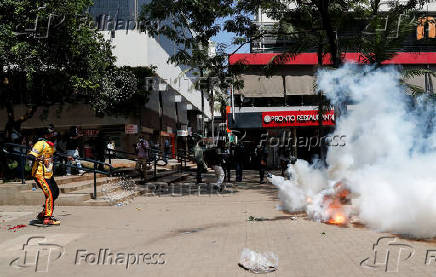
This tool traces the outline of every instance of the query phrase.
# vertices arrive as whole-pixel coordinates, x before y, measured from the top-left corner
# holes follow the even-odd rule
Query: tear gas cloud
[[[400,74],[396,68],[392,67],[375,68],[371,66],[362,66],[347,64],[336,70],[321,70],[318,74],[318,86],[327,96],[333,104],[340,104],[346,99],[351,100],[355,107],[337,120],[335,134],[347,134],[347,143],[345,147],[331,147],[326,155],[327,167],[319,167],[301,160],[289,168],[295,175],[289,181],[273,175],[272,182],[279,187],[279,195],[283,208],[292,211],[305,210],[314,220],[325,220],[327,215],[322,203],[323,195],[332,191],[336,182],[343,181],[358,198],[355,212],[359,217],[361,222],[378,231],[397,233],[422,238],[436,237],[436,119],[435,102],[427,94],[414,98],[405,93],[405,87],[400,85]],[[352,211],[346,211],[349,216]]]

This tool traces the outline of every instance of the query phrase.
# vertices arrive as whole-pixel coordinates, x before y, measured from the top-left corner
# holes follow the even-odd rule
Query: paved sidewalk
[[[434,276],[436,272],[435,251],[426,257],[427,250],[436,250],[436,243],[397,239],[402,245],[378,245],[378,263],[382,263],[389,248],[388,270],[395,271],[398,260],[398,272],[385,272],[386,268],[381,265],[375,270],[364,266],[373,264],[374,255],[373,246],[379,238],[386,235],[360,227],[343,228],[310,221],[303,215],[297,215],[294,221],[290,215],[276,209],[279,203],[276,197],[277,192],[270,184],[260,185],[246,185],[221,195],[208,195],[175,197],[171,196],[139,197],[125,207],[57,207],[54,214],[63,221],[61,227],[40,228],[33,226],[8,230],[20,224],[27,224],[41,207],[26,207],[0,206],[0,276],[130,276],[253,276],[237,266],[242,249],[246,247],[254,250],[275,252],[279,259],[279,270],[267,276]],[[102,264],[104,248],[107,253],[120,254],[119,265]],[[37,269],[30,259],[24,264],[24,251],[30,257],[36,250],[40,250],[40,259]],[[122,259],[123,252],[138,260],[127,267]],[[265,221],[248,221],[248,216],[263,217]],[[37,236],[28,244],[51,244],[23,247],[27,240]],[[148,262],[153,261],[165,264],[146,264],[143,257]],[[48,269],[46,273],[35,273],[35,269],[41,271]],[[414,250],[414,254],[408,258],[410,248]],[[360,263],[367,257],[373,257],[365,263]],[[157,253],[154,261],[149,254]],[[426,259],[431,261],[431,265],[425,265]],[[101,248],[100,259],[96,258]],[[62,257],[56,257],[62,252]]]

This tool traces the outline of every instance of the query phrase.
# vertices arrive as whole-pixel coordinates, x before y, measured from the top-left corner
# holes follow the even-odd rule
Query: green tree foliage
[[[38,107],[61,103],[79,97],[82,93],[99,88],[99,82],[115,59],[112,54],[110,44],[106,41],[94,30],[88,26],[84,11],[93,3],[89,0],[71,1],[64,0],[38,1],[22,0],[24,1],[0,0],[0,72],[2,81],[1,92],[2,102],[8,113],[8,126],[18,128],[21,123],[32,116]],[[13,105],[25,102],[29,108],[28,113],[16,119]]]
[[[33,116],[37,109],[41,107],[47,109],[54,104],[62,104],[66,102],[87,102],[98,112],[118,112],[125,110],[122,105],[136,97],[135,91],[145,97],[143,86],[137,89],[136,79],[143,79],[154,74],[151,68],[140,68],[136,70],[129,68],[117,69],[114,65],[115,60],[110,42],[104,39],[93,26],[92,21],[86,11],[94,3],[90,0],[77,0],[73,1],[65,0],[0,0],[0,99],[0,108],[5,108],[8,115],[7,131],[13,128],[19,129],[22,122]],[[14,108],[17,104],[26,104],[29,110],[23,115],[16,115]]]

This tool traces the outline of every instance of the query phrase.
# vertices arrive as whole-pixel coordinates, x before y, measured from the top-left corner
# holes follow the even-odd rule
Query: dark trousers
[[[202,178],[203,164],[201,163],[197,163],[196,178],[197,183],[201,183],[202,182]]]
[[[34,178],[37,184],[43,191],[45,198],[45,202],[43,206],[43,210],[42,212],[45,217],[50,217],[53,215],[54,207],[54,201],[58,198],[59,194],[59,189],[53,177],[49,179],[46,179],[42,177],[36,177]]]
[[[227,182],[230,182],[231,176],[231,165],[228,161],[224,166],[225,176],[225,180],[227,180]]]
[[[266,165],[264,165],[260,164],[259,167],[260,182],[263,182],[264,181],[264,177],[265,173]]]
[[[235,164],[236,170],[236,180],[237,182],[241,182],[243,177],[243,164],[239,162],[236,162],[236,166]]]

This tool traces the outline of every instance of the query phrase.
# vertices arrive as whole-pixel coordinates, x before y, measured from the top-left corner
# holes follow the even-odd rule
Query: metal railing
[[[84,167],[80,167],[71,163],[64,163],[59,160],[68,160],[72,157],[63,153],[54,153],[54,159],[53,166],[63,166],[80,170],[87,172],[92,172],[94,176],[94,188],[93,199],[97,199],[97,174],[102,174],[108,176],[112,176],[116,171],[112,165],[112,161],[113,157],[120,157],[115,154],[123,154],[122,158],[137,162],[137,154],[118,150],[106,149],[106,156],[110,161],[107,163],[88,158],[77,157],[76,160],[92,163],[92,168]],[[26,157],[28,152],[31,150],[29,146],[11,143],[5,143],[1,145],[1,150],[6,160],[8,156],[17,158],[20,165],[20,175],[21,183],[25,184],[26,177],[25,171],[25,167],[27,159]],[[160,160],[164,160],[164,155],[172,156],[171,153],[165,153],[159,149],[151,148],[149,152],[147,164],[153,163],[153,177],[157,178],[157,162]],[[186,169],[187,161],[192,161],[193,157],[192,153],[178,148],[177,154],[176,152],[175,157],[180,163],[180,170],[182,171]],[[103,166],[103,170],[99,170],[99,166]],[[105,167],[109,167],[108,171],[104,170]]]
[[[149,148],[147,158],[146,164],[151,166],[152,164],[153,176],[155,179],[157,176],[157,165],[158,161],[163,160],[165,155],[172,157],[173,155],[172,153],[165,153],[165,152],[155,148]],[[137,153],[127,152],[125,151],[115,150],[107,148],[105,153],[109,160],[109,164],[112,164],[112,160],[115,156],[115,158],[120,158],[138,162]],[[182,172],[186,166],[188,160],[193,160],[191,153],[179,148],[174,156],[180,163],[180,168]]]
[[[177,159],[180,163],[180,168],[183,173],[183,170],[187,168],[187,161],[192,161],[194,160],[192,152],[181,149],[178,149],[176,156]]]
[[[14,157],[18,157],[18,161],[20,168],[20,176],[22,184],[25,184],[25,169],[26,157],[27,153],[30,148],[25,145],[16,144],[12,143],[4,143],[1,148],[1,150],[5,160],[1,162],[7,163],[7,157],[10,156]],[[2,173],[6,175],[6,171]]]
[[[131,161],[138,162],[137,153],[128,152],[124,151],[116,150],[107,148],[105,152],[106,158],[107,156],[109,160],[109,164],[112,164],[112,160],[113,158],[117,158],[126,159]],[[161,159],[163,158],[163,152],[158,149],[149,149],[148,152],[146,163],[147,165],[151,165],[153,163],[154,170],[153,171],[153,177],[157,177],[157,162]]]
[[[53,157],[54,158],[53,167],[60,165],[85,171],[86,172],[93,172],[94,182],[94,188],[93,199],[97,199],[97,173],[109,176],[112,176],[114,171],[112,165],[99,161],[87,158],[77,158],[77,160],[93,163],[93,168],[80,167],[71,163],[67,163],[65,164],[57,160],[60,157],[66,159],[70,159],[70,156],[60,153],[55,153]],[[18,157],[21,165],[20,171],[22,184],[25,184],[25,166],[27,153],[30,148],[25,145],[22,145],[10,143],[4,143],[1,148],[6,158],[7,156]],[[98,169],[98,165],[102,165],[104,170],[105,165],[109,167],[109,171],[101,170]],[[19,151],[16,150],[18,147]]]
[[[113,176],[114,170],[111,164],[110,164],[92,159],[86,158],[82,158],[78,157],[80,158],[75,158],[78,160],[93,163],[93,168],[81,167],[77,167],[79,166],[66,163],[68,164],[63,164],[59,162],[55,162],[54,164],[57,165],[61,165],[66,166],[72,168],[74,168],[88,172],[93,172],[94,191],[93,198],[93,199],[97,199],[97,173],[109,176]],[[62,157],[70,160],[70,156],[60,153],[55,153],[54,157]],[[109,171],[104,170],[105,166],[109,166]],[[99,165],[103,166],[103,170],[98,169]]]

